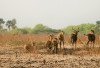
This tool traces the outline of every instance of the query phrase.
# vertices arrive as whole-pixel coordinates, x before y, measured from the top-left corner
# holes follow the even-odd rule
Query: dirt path
[[[10,47],[6,46],[8,47],[0,47],[0,68],[100,68],[100,54],[91,54],[81,55],[81,53],[84,54],[85,52],[82,53],[81,51],[84,51],[84,48],[83,50],[81,49],[77,49],[76,51],[72,51],[72,54],[68,53],[70,54],[62,54],[64,53],[71,50],[71,47],[66,48],[68,47],[65,48],[67,49],[58,54],[47,54],[45,49],[39,50],[38,49],[38,53],[24,53],[23,48],[24,47]]]

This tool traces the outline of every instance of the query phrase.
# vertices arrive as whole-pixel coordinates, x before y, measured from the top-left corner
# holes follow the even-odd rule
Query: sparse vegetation
[[[80,44],[80,41],[77,41],[77,46],[76,50],[73,50],[68,42],[70,37],[68,36],[70,35],[65,35],[65,39],[66,43],[65,42],[65,46],[64,50],[63,47],[60,51],[60,47],[58,44],[58,50],[56,55],[50,54],[52,55],[49,55],[46,49],[45,44],[48,39],[48,35],[39,35],[33,34],[35,35],[31,34],[13,34],[15,35],[9,34],[5,34],[0,35],[0,60],[3,60],[1,61],[0,61],[1,65],[0,63],[1,66],[6,67],[19,67],[19,65],[22,67],[37,67],[37,61],[39,64],[38,66],[42,66],[40,65],[44,63],[42,63],[45,57],[46,59],[45,58],[46,63],[45,64],[51,65],[48,63],[54,62],[51,64],[58,65],[60,62],[61,64],[60,66],[64,66],[62,64],[66,64],[65,63],[67,57],[67,62],[69,62],[70,61],[70,57],[68,60],[68,56],[77,56],[82,58],[79,59],[85,59],[81,57],[81,56],[85,57],[83,56],[89,56],[93,55],[98,56],[100,55],[100,45],[99,47],[100,41],[99,43],[100,39],[98,38],[96,38],[95,48],[94,49],[89,47],[86,45],[85,44],[86,40],[87,41],[85,37],[83,36],[85,35],[80,35],[78,36],[81,40],[83,43],[84,44]],[[26,44],[26,42],[32,42],[33,41],[37,44],[34,47],[34,52],[30,53],[25,53],[24,50],[24,44]],[[78,65],[77,61],[78,62],[80,60],[75,60]],[[7,65],[5,66],[3,66],[6,62]],[[54,59],[50,61],[50,59],[49,59],[48,58]],[[85,60],[84,62],[88,60],[89,62],[89,59]],[[95,63],[99,65],[99,63],[95,62]],[[93,60],[98,61],[94,59],[94,58],[91,60]],[[73,59],[72,61],[74,62],[73,60],[75,59],[71,58]],[[63,59],[63,61],[60,60]],[[36,66],[34,65],[35,63],[36,65]],[[56,59],[59,58],[61,59]],[[97,35],[96,37],[98,37]],[[30,44],[32,43],[28,43]],[[97,59],[97,57],[95,58]],[[27,62],[27,66],[26,64]],[[5,60],[5,63],[4,62]],[[58,63],[55,63],[56,62]]]
[[[9,30],[3,28],[2,24],[5,24],[5,21],[2,19],[0,19],[0,67],[12,68],[27,67],[25,68],[37,67],[41,66],[46,67],[48,67],[49,64],[52,68],[54,66],[52,65],[57,65],[61,68],[61,67],[66,65],[66,63],[68,64],[69,64],[68,62],[70,62],[70,65],[67,65],[66,67],[69,66],[73,65],[73,62],[77,61],[76,67],[78,66],[80,68],[81,63],[82,63],[84,60],[84,64],[81,65],[83,65],[88,67],[87,63],[86,65],[85,62],[89,61],[88,62],[92,64],[92,63],[94,64],[95,62],[95,65],[92,66],[95,66],[100,67],[100,63],[99,65],[100,59],[99,61],[100,57],[97,61],[97,56],[100,56],[100,48],[99,43],[100,45],[100,39],[98,35],[99,33],[100,35],[100,24],[98,20],[96,23],[97,24],[83,24],[75,26],[71,26],[67,27],[67,28],[59,30],[50,28],[41,24],[36,25],[35,27],[31,29],[32,28],[14,28],[15,25],[16,27],[16,23],[13,23],[13,25],[11,25],[11,21],[16,22],[15,19],[11,20],[8,20],[8,22],[6,22],[10,24],[6,24]],[[52,43],[52,39],[54,38],[54,35],[57,36],[58,33],[62,31],[60,30],[63,30],[65,32],[64,39],[64,50],[61,46],[61,50],[60,48],[60,44],[59,46],[58,41],[56,37],[55,40],[53,40],[53,44],[50,44],[52,46],[52,45],[56,47],[52,47],[52,50],[54,50],[55,53],[58,53],[56,54],[52,53],[48,53],[47,50],[46,43],[48,39],[48,35],[49,35],[53,36],[49,38],[50,42]],[[94,30],[96,35],[95,43],[95,47],[93,48],[89,47],[86,43],[88,40],[83,34],[85,34],[89,33],[92,28]],[[75,50],[74,50],[69,41],[71,40],[70,38],[70,34],[73,33],[72,27],[75,29],[80,28],[79,31],[80,31],[77,39],[77,46]],[[84,58],[82,57],[87,56],[89,58],[88,56],[90,56],[94,59],[89,60],[89,59],[83,60]],[[73,60],[69,60],[71,59],[67,57],[69,56],[75,56],[76,58],[77,59],[70,58]],[[95,59],[91,56],[96,56],[96,59]],[[33,45],[33,40],[35,43],[34,47]],[[81,57],[82,58],[77,58],[77,57]],[[66,57],[67,59],[67,63],[66,61]],[[8,64],[5,66],[3,65]],[[58,64],[60,63],[61,65]],[[73,68],[73,66],[71,67]],[[33,51],[35,52],[32,52]],[[26,53],[27,52],[29,53]],[[64,60],[61,60],[62,59]],[[37,65],[38,63],[38,66]]]
[[[96,24],[88,23],[89,24],[85,24],[75,25],[77,26],[73,25],[69,26],[65,28],[61,29],[60,30],[56,29],[49,28],[49,27],[42,24],[38,24],[33,28],[26,28],[28,27],[23,28],[19,28],[16,26],[17,22],[16,19],[8,20],[9,21],[4,21],[4,19],[0,18],[0,33],[2,30],[2,34],[3,33],[9,34],[7,33],[14,34],[48,34],[52,33],[56,34],[60,32],[62,30],[66,33],[64,34],[69,34],[73,33],[72,27],[75,29],[80,28],[80,34],[85,34],[89,33],[90,30],[94,30],[95,32],[95,34],[100,34],[100,21],[96,21]],[[3,28],[3,25],[1,24],[5,24],[6,26],[9,30],[8,32],[7,29]]]

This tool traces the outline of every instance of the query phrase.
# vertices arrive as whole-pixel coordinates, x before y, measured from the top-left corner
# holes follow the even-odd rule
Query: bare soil
[[[44,48],[45,49],[36,50],[32,53],[25,53],[23,49],[23,46],[13,46],[5,45],[7,46],[2,47],[4,46],[0,47],[0,68],[100,68],[100,53],[99,55],[100,49],[97,54],[97,48],[98,50],[99,48],[100,47],[96,47],[93,49],[93,48],[89,48],[88,51],[85,47],[85,50],[82,46],[78,47],[77,48],[76,50],[72,49],[74,48],[70,46],[66,46],[64,50],[62,47],[61,51],[59,48],[58,54],[52,53],[48,53],[46,49]],[[96,49],[96,52],[95,52],[92,51],[94,50],[95,51]]]

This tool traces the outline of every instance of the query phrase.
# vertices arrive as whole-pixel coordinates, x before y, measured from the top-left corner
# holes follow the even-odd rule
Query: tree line
[[[89,33],[91,29],[95,31],[96,34],[100,34],[100,21],[96,21],[96,23],[94,24],[89,23],[85,24],[76,25],[72,25],[62,29],[53,29],[49,27],[42,24],[38,24],[33,28],[26,28],[28,27],[23,28],[19,28],[15,25],[17,24],[16,19],[9,20],[5,22],[1,17],[0,20],[0,32],[3,33],[17,34],[43,34],[56,33],[54,34],[61,32],[62,30],[66,33],[64,34],[69,34],[73,33],[72,27],[74,29],[78,29],[78,27],[80,32],[78,33],[82,34],[86,34]],[[3,28],[3,23],[7,28],[8,29]]]
[[[3,26],[2,26],[4,23],[9,30],[12,28],[13,29],[17,28],[16,23],[16,19],[9,20],[5,21],[1,18],[0,19],[0,29],[3,29]]]

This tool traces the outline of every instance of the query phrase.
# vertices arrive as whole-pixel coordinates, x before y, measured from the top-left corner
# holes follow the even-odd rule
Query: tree
[[[79,27],[79,32],[82,34],[86,34],[90,32],[91,29],[94,30],[96,29],[94,24],[82,24],[78,25],[75,26],[73,25],[74,26],[69,26],[63,29],[63,30],[65,33],[66,34],[71,34],[75,31],[72,30],[73,27],[76,31]]]
[[[33,28],[32,33],[38,34],[43,33],[48,33],[46,34],[51,33],[59,33],[59,30],[53,29],[43,25],[44,24],[38,24]]]
[[[10,31],[12,25],[12,21],[10,20],[9,19],[6,23],[6,25]]]
[[[0,28],[2,28],[2,24],[6,23],[5,22],[1,17],[0,20]]]
[[[14,29],[18,27],[14,24],[16,24],[16,19],[12,19],[12,24],[11,22],[12,26],[11,24],[12,29]]]
[[[100,21],[96,21],[96,25],[100,25]]]
[[[11,19],[13,20],[8,20],[6,23],[6,25],[10,31],[11,28],[14,29],[18,27],[15,25],[16,23],[16,19]]]
[[[100,34],[100,21],[96,21],[96,24],[95,29],[97,34]]]
[[[36,33],[37,34],[43,32],[44,32],[44,30],[48,27],[44,26],[42,25],[44,24],[37,24],[34,28],[32,32],[32,33]]]

